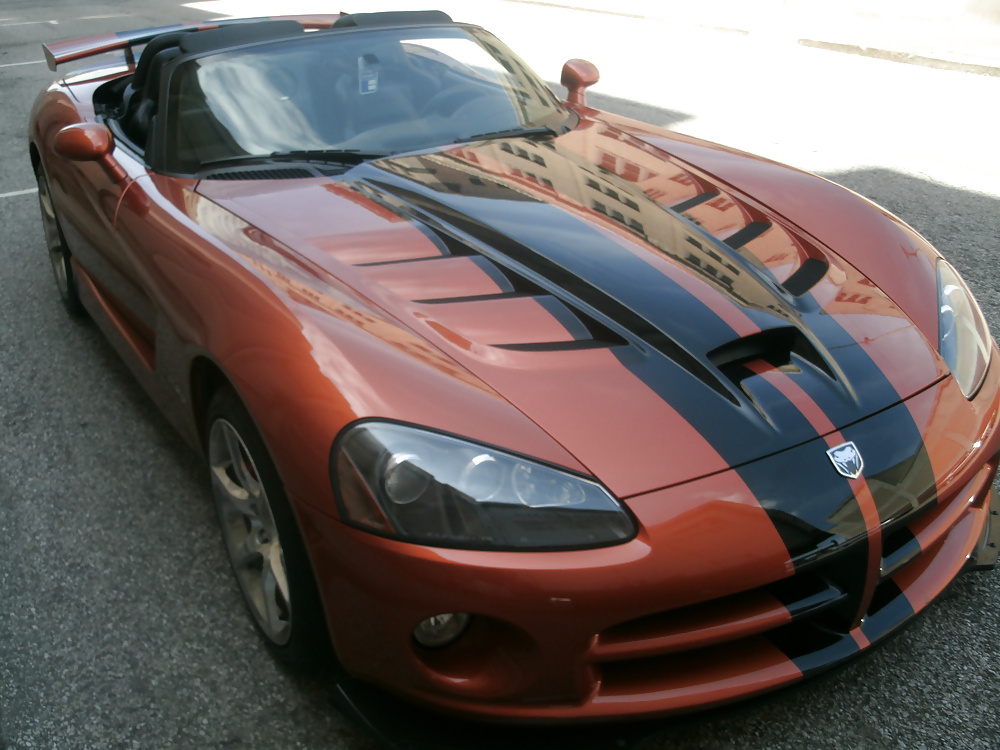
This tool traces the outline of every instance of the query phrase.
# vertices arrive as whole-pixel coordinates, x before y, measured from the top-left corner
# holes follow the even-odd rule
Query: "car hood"
[[[417,333],[521,410],[622,498],[748,463],[845,427],[913,395],[947,374],[939,356],[911,320],[879,287],[836,252],[786,219],[779,211],[725,186],[707,173],[605,123],[588,121],[560,138],[495,140],[369,162],[329,180],[201,181],[198,192],[281,243],[316,274],[333,276]]]

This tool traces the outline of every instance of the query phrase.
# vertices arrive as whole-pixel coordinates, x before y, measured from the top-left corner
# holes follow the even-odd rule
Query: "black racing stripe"
[[[885,636],[915,614],[911,604],[905,595],[893,581],[887,580],[877,586],[868,610],[861,624],[861,632],[872,642]]]
[[[779,326],[792,325],[808,339],[810,346],[824,361],[822,370],[832,372],[835,377],[823,387],[806,389],[834,425],[844,425],[861,419],[900,400],[899,394],[881,370],[857,341],[807,293],[795,298],[787,294],[768,273],[747,263],[745,272],[756,277],[757,285],[740,287],[760,290],[753,294],[744,291],[738,297],[744,312],[760,329],[766,330]]]
[[[439,231],[465,238],[494,263],[524,274],[572,307],[584,306],[635,345],[613,350],[621,362],[691,423],[732,465],[740,464],[813,438],[816,432],[793,410],[787,424],[776,425],[756,411],[748,398],[731,386],[708,360],[707,353],[735,336],[731,328],[690,293],[568,210],[522,196],[514,203],[497,196],[495,184],[484,188],[479,180],[458,189],[460,176],[440,173],[447,167],[435,162],[433,180],[414,182],[410,168],[403,177],[382,161],[365,182],[387,200],[403,202],[399,208],[421,223],[430,223]],[[775,283],[762,281],[743,259],[691,223],[671,216],[656,204],[662,221],[674,225],[673,233],[688,237],[687,252],[695,266],[704,270],[703,259],[730,264],[717,273],[734,273],[742,279],[731,282],[739,287],[729,300],[751,314],[763,328],[784,325],[798,314],[777,296]],[[724,299],[729,294],[722,279],[711,280]],[[669,256],[677,260],[683,253],[673,252]],[[728,404],[713,396],[722,395]]]
[[[677,216],[677,220],[682,222],[700,237],[689,236],[688,247],[698,247],[697,257],[685,259],[693,265],[708,262],[722,252],[726,257],[726,270],[734,277],[732,297],[756,326],[764,330],[780,326],[792,325],[808,338],[812,348],[823,358],[825,365],[822,369],[832,371],[836,377],[824,387],[807,390],[835,426],[849,424],[901,400],[899,394],[881,370],[853,337],[804,290],[799,296],[793,296],[779,284],[769,271],[756,265],[732,248],[710,236],[687,217]]]
[[[797,568],[801,568],[821,558],[839,554],[848,546],[867,539],[867,529],[862,512],[847,480],[836,473],[825,455],[825,445],[821,440],[794,449],[769,460],[752,462],[737,468],[739,475],[754,492],[758,501],[770,517]]]
[[[828,267],[824,261],[809,259],[786,283],[790,288],[783,287],[769,271],[710,235],[688,217],[682,215],[681,204],[671,209],[664,208],[663,214],[672,214],[704,238],[694,258],[686,258],[660,247],[666,254],[693,269],[700,264],[712,267],[714,279],[730,278],[731,294],[755,324],[763,330],[773,327],[777,318],[784,318],[806,332],[837,374],[837,387],[829,387],[809,392],[835,425],[846,425],[899,401],[899,394],[863,349],[830,314],[826,313],[808,291],[825,273]],[[650,148],[665,158],[669,155],[641,139],[612,128],[613,136],[602,143],[602,149],[624,160],[636,160],[633,152],[649,153]],[[656,244],[656,236],[648,226],[636,234]],[[729,239],[732,244],[749,242],[749,233],[745,237],[739,232]],[[626,189],[630,183],[618,177],[615,189]],[[768,226],[760,221],[761,226],[751,229],[753,223],[744,232],[759,232]],[[755,277],[759,285],[741,283],[740,278]],[[566,158],[578,164],[581,156],[569,153]],[[641,192],[637,185],[632,185],[632,191]],[[684,169],[683,162],[671,162]],[[615,179],[618,175],[607,175],[607,179]]]
[[[581,154],[559,145],[559,140],[542,144],[526,142],[521,147],[536,154],[548,164],[558,164],[561,171],[578,173],[569,185],[580,186],[568,196],[572,202],[592,207],[603,216],[616,218],[620,226],[714,288],[723,303],[735,304],[762,330],[792,324],[808,338],[812,346],[838,378],[810,393],[835,425],[847,425],[899,400],[899,395],[860,345],[803,289],[797,297],[784,288],[767,269],[709,233],[695,221],[654,201],[638,185],[593,164]],[[696,356],[706,351],[704,343],[714,342],[717,347],[733,339],[723,337],[729,326],[713,326],[715,315],[697,316],[692,311],[705,309],[699,302],[688,308],[688,298],[663,299],[656,294],[646,296],[643,315],[661,331],[668,331],[681,348]],[[409,166],[406,175],[427,173],[428,183],[439,194],[447,188],[464,195],[485,197],[502,211],[507,205],[512,192],[521,203],[542,200],[505,183],[502,177],[490,174],[488,186],[482,179],[473,184],[469,179],[468,164],[456,159],[450,172],[450,157],[443,157],[431,167],[415,170]],[[627,136],[603,145],[621,151],[619,157],[628,161],[636,149],[645,152],[645,145]],[[766,231],[770,224],[754,222],[728,239],[733,244],[744,243]],[[555,226],[543,251],[548,254],[551,246],[562,244],[567,252],[590,250],[586,247],[574,248],[571,243],[563,243]],[[633,256],[637,279],[650,273],[649,265]],[[668,315],[654,318],[644,313],[652,303]],[[697,331],[683,330],[688,317],[698,321]],[[604,271],[613,278],[618,266],[608,262]],[[576,257],[568,267],[576,271],[584,258]],[[626,295],[641,291],[643,284],[626,291]],[[391,162],[379,162],[383,169],[390,169]],[[533,237],[524,244],[535,245]],[[629,214],[628,205],[638,210]],[[553,206],[552,214],[563,210]]]
[[[781,429],[792,434],[805,436],[809,439],[819,437],[819,433],[802,412],[793,406],[779,389],[765,379],[745,367],[726,366],[722,369],[733,379],[737,379],[742,390],[747,394],[754,406],[765,419],[772,414],[781,414]],[[736,370],[742,370],[741,375],[736,375]]]
[[[890,524],[919,514],[938,503],[937,485],[928,451],[908,409],[902,404],[868,418],[864,422],[840,430],[845,439],[855,443],[865,462],[864,474],[883,524]]]
[[[922,549],[918,541],[907,527],[903,527],[883,535],[882,566],[882,572],[884,576],[889,576],[916,558],[922,553]]]
[[[809,677],[851,657],[860,652],[860,647],[850,635],[833,632],[806,623],[789,625],[775,630],[768,634],[768,638],[776,646],[798,667],[805,677]]]
[[[900,401],[900,395],[884,373],[863,348],[837,321],[833,316],[820,310],[802,315],[801,325],[808,330],[817,347],[829,360],[837,376],[838,387],[810,391],[810,395],[834,425],[843,426]],[[802,299],[810,299],[811,295],[804,295]]]
[[[769,586],[767,590],[784,605],[794,620],[812,616],[837,605],[845,599],[847,595],[834,585],[819,576],[806,573],[781,580]]]

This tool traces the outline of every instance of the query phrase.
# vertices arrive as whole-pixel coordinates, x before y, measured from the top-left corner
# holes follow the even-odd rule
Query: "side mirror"
[[[599,81],[600,75],[596,66],[588,61],[580,59],[571,59],[564,64],[561,76],[561,84],[568,89],[567,101],[572,105],[586,106],[585,89]]]
[[[56,135],[53,141],[53,149],[57,155],[72,161],[98,161],[114,182],[123,182],[129,176],[111,154],[114,148],[113,136],[107,127],[94,123],[79,123],[64,127]]]

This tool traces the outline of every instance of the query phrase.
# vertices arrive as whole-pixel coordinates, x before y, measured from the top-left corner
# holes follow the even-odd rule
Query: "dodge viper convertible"
[[[204,455],[226,547],[252,620],[276,656],[306,665],[328,651],[332,669],[431,709],[496,721],[560,722],[661,716],[722,704],[787,685],[848,660],[903,627],[964,570],[993,567],[997,556],[998,355],[982,314],[958,273],[909,226],[858,196],[815,176],[754,156],[594,110],[585,101],[598,70],[581,59],[565,64],[565,102],[491,34],[435,11],[252,19],[160,28],[47,44],[49,67],[85,60],[38,97],[30,121],[30,145],[49,256],[65,307],[93,318],[181,433]]]

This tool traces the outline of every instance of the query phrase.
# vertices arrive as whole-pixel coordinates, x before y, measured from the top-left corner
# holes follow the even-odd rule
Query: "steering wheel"
[[[457,86],[452,86],[436,93],[421,107],[420,116],[425,116],[432,113],[437,112],[443,116],[447,116],[469,99],[478,98],[477,94],[471,93],[468,88]]]

